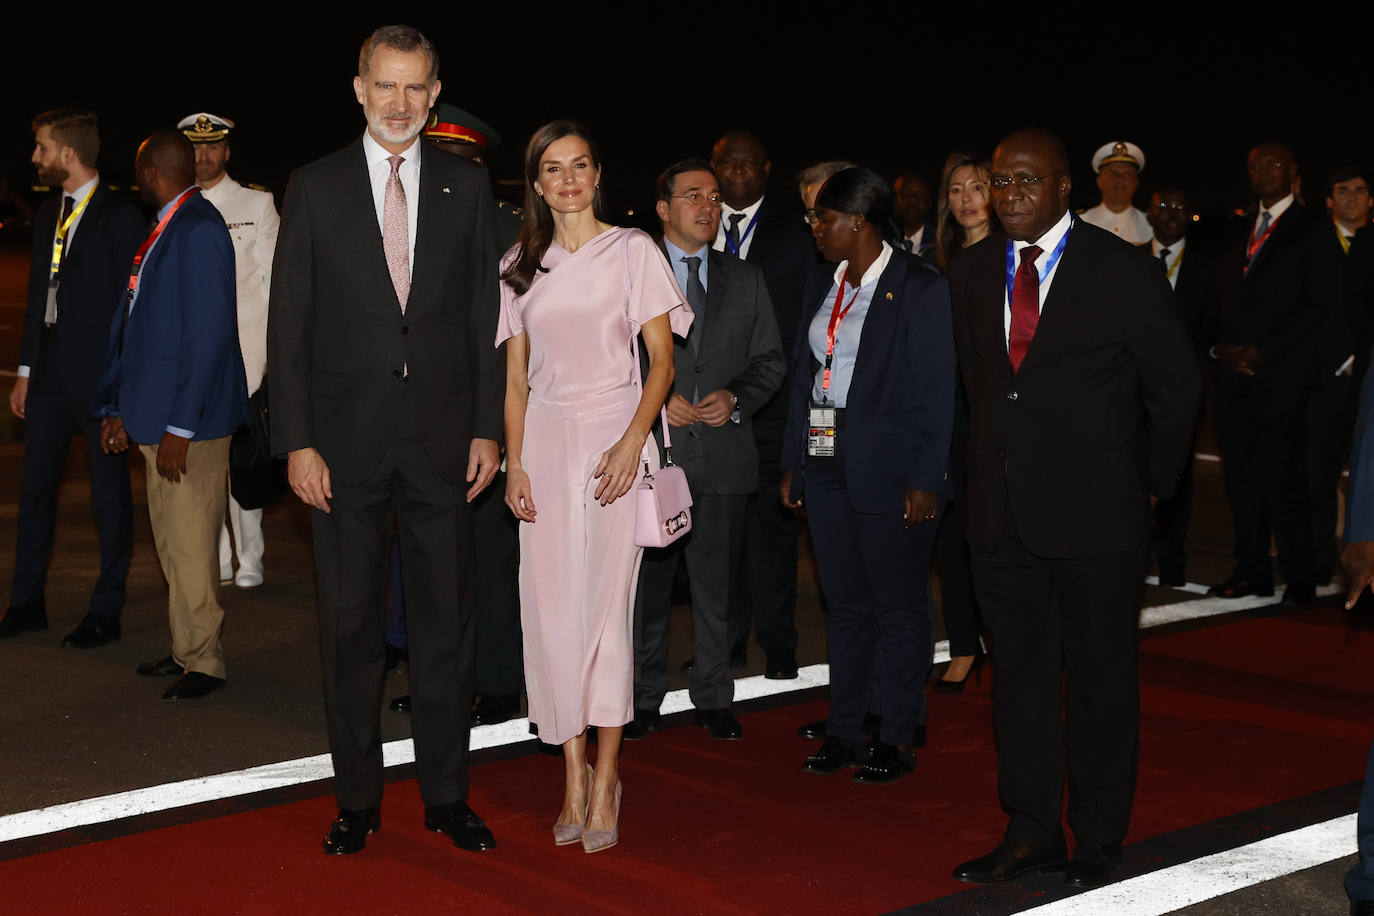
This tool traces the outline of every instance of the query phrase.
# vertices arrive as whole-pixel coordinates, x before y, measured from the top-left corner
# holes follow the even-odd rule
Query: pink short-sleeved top
[[[667,313],[673,333],[685,338],[693,317],[663,252],[645,232],[630,227],[606,230],[571,253],[553,242],[541,261],[547,272],[537,272],[526,294],[517,296],[505,282],[501,283],[501,309],[495,345],[525,331],[529,342],[528,381],[533,395],[553,403],[574,403],[592,399],[633,386],[635,370],[629,341],[645,322]],[[502,271],[517,256],[514,247],[502,258]]]

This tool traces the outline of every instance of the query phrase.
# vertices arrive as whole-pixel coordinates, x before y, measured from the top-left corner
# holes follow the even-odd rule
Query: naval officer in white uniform
[[[237,293],[237,322],[249,396],[257,391],[265,377],[268,296],[273,258],[280,220],[271,192],[239,184],[225,172],[230,155],[229,136],[235,122],[203,111],[185,117],[176,125],[192,142],[196,151],[195,175],[203,196],[219,210],[229,230],[235,250]],[[229,495],[227,523],[219,538],[221,581],[232,581],[243,589],[262,584],[264,543],[261,523],[262,509],[245,510]],[[231,562],[236,548],[238,559],[237,573]]]
[[[1102,200],[1097,206],[1081,212],[1079,216],[1084,221],[1114,233],[1132,244],[1139,245],[1150,242],[1153,237],[1153,230],[1144,213],[1133,206],[1133,197],[1138,187],[1138,177],[1145,165],[1145,156],[1140,147],[1128,141],[1111,141],[1098,148],[1092,160],[1092,167],[1097,176],[1097,184],[1102,193]]]

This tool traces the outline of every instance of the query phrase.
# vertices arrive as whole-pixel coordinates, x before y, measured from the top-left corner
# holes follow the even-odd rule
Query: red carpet
[[[501,848],[483,855],[461,852],[421,827],[421,803],[413,780],[387,786],[382,829],[356,857],[325,858],[318,842],[335,809],[327,796],[2,862],[0,882],[8,912],[377,913],[443,912],[880,913],[957,892],[966,888],[948,877],[952,866],[995,845],[1004,822],[996,800],[988,679],[956,697],[932,696],[931,747],[921,754],[916,773],[889,788],[803,774],[798,767],[811,746],[794,735],[796,724],[825,714],[824,701],[743,714],[745,741],[719,744],[692,726],[667,730],[626,748],[621,845],[591,857],[576,847],[554,848],[549,829],[560,803],[561,761],[535,755],[474,767],[472,804],[491,824]],[[1342,611],[1323,609],[1149,637],[1142,642],[1143,718],[1142,759],[1131,842],[1359,780],[1373,731],[1370,719],[1374,631],[1348,629]]]

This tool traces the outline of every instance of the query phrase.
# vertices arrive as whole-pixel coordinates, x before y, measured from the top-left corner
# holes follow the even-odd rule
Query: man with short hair
[[[385,568],[394,523],[405,562],[416,765],[427,829],[444,832],[457,846],[474,851],[495,848],[491,832],[468,805],[468,745],[473,684],[473,522],[470,504],[490,483],[499,466],[504,404],[504,348],[494,346],[499,303],[489,183],[481,168],[421,142],[420,135],[441,87],[437,51],[421,33],[405,25],[378,28],[363,44],[353,85],[368,126],[358,141],[294,172],[285,199],[269,308],[269,367],[273,447],[287,454],[291,487],[312,510],[322,637],[325,706],[339,812],[323,841],[326,854],[358,853],[379,825],[384,771],[379,717],[384,670]]]
[[[931,219],[933,208],[933,193],[929,182],[916,171],[905,171],[893,182],[894,200],[894,215],[902,234],[901,247],[917,256],[926,257],[935,250],[935,225]]]
[[[1079,214],[1082,220],[1111,232],[1133,244],[1143,244],[1151,240],[1152,229],[1146,215],[1133,207],[1133,197],[1138,187],[1140,172],[1145,168],[1145,156],[1140,147],[1130,141],[1111,141],[1100,147],[1093,156],[1092,165],[1102,197],[1098,205]]]
[[[991,200],[1007,237],[992,236],[967,249],[953,264],[951,286],[960,368],[970,400],[971,434],[968,449],[968,531],[979,606],[996,645],[994,720],[998,752],[998,790],[1009,819],[1003,840],[992,852],[955,868],[954,878],[975,884],[1005,881],[1031,871],[1065,866],[1064,791],[1067,768],[1068,820],[1077,844],[1066,870],[1068,884],[1087,887],[1106,882],[1119,862],[1132,808],[1139,735],[1138,622],[1148,558],[1150,499],[1171,496],[1192,440],[1202,380],[1191,345],[1173,312],[1168,284],[1143,252],[1094,226],[1073,219],[1068,207],[1072,184],[1066,152],[1059,138],[1040,128],[1025,128],[1005,138],[992,155]]]
[[[231,152],[229,138],[235,122],[207,112],[199,112],[183,118],[176,126],[191,142],[195,151],[196,184],[202,189],[202,196],[221,212],[234,243],[238,334],[250,398],[258,391],[265,377],[268,292],[279,221],[272,194],[264,188],[242,185],[227,174],[226,168]],[[254,588],[263,582],[263,557],[262,508],[244,509],[230,492],[228,496],[227,524],[221,528],[219,540],[220,579],[243,588]],[[233,553],[238,552],[238,572],[232,568]]]
[[[796,516],[777,500],[782,433],[786,418],[785,398],[774,396],[753,417],[753,431],[760,461],[758,489],[747,503],[739,580],[732,603],[732,665],[742,666],[746,660],[747,643],[751,622],[758,644],[765,652],[765,676],[777,680],[797,677],[796,582],[798,558],[798,528]],[[711,162],[723,199],[719,229],[712,247],[753,264],[763,272],[784,354],[790,353],[802,320],[804,283],[818,262],[815,247],[797,205],[780,195],[765,194],[772,165],[762,141],[749,131],[726,132],[713,146]]]
[[[96,114],[76,109],[54,109],[34,119],[35,147],[32,157],[41,183],[60,188],[61,194],[40,206],[35,218],[27,301],[16,381],[9,396],[13,415],[25,420],[23,473],[19,503],[15,560],[9,605],[0,623],[0,639],[47,628],[45,582],[53,548],[59,483],[74,433],[86,437],[92,507],[99,533],[100,571],[84,618],[62,643],[80,648],[96,647],[121,638],[120,620],[133,541],[131,488],[127,458],[102,451],[99,421],[90,417],[91,400],[109,342],[111,322],[134,254],[145,233],[142,214],[103,187],[96,166],[100,143]]]
[[[1286,585],[1282,603],[1301,607],[1316,597],[1309,487],[1305,461],[1304,408],[1315,356],[1315,339],[1338,297],[1339,255],[1330,221],[1312,214],[1293,194],[1299,171],[1291,147],[1279,141],[1263,141],[1248,151],[1247,169],[1256,207],[1227,226],[1221,273],[1221,307],[1210,355],[1215,364],[1214,415],[1233,519],[1236,565],[1229,578],[1208,590],[1211,596],[1227,598],[1273,594],[1273,571],[1269,552],[1272,535],[1278,549],[1278,568]]]
[[[807,219],[811,218],[809,213],[814,207],[816,198],[824,184],[829,178],[843,170],[856,167],[856,163],[840,160],[832,160],[817,163],[803,170],[798,177],[798,188],[803,207],[807,212]]]
[[[156,225],[133,258],[126,294],[121,299],[104,369],[93,398],[93,415],[102,418],[103,447],[110,453],[123,452],[131,441],[139,445],[146,467],[148,508],[155,545],[167,584],[172,654],[137,666],[141,675],[180,678],[161,694],[167,701],[199,698],[225,685],[226,672],[220,636],[224,613],[218,598],[217,541],[224,517],[230,438],[248,418],[246,384],[237,335],[233,245],[223,219],[195,185],[194,154],[190,141],[179,132],[160,129],[139,146],[134,175],[145,201],[156,207]]]
[[[635,717],[625,728],[625,738],[641,739],[656,725],[667,688],[667,650],[672,587],[679,561],[685,561],[692,595],[694,663],[690,693],[697,721],[714,739],[739,739],[743,729],[730,711],[734,686],[730,671],[729,595],[737,579],[746,503],[758,486],[759,458],[750,426],[753,416],[780,389],[785,373],[785,362],[764,277],[757,268],[709,248],[717,233],[722,199],[716,178],[708,162],[691,158],[671,165],[659,178],[656,211],[662,224],[664,251],[696,318],[686,340],[674,339],[675,383],[666,405],[673,462],[685,470],[693,497],[693,529],[670,547],[645,550],[635,607]]]

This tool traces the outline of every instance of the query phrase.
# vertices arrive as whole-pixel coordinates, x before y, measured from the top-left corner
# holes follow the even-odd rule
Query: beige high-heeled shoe
[[[584,807],[584,814],[582,822],[571,824],[554,824],[553,829],[556,846],[562,846],[575,844],[582,840],[589,805],[593,768],[589,763],[586,768],[587,772],[587,803]]]
[[[612,847],[618,843],[618,821],[621,803],[622,791],[622,783],[618,780],[615,788],[614,799],[615,822],[612,828],[607,830],[584,829],[581,839],[584,850],[588,854],[603,851]]]

